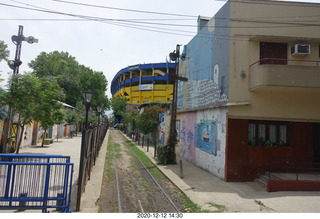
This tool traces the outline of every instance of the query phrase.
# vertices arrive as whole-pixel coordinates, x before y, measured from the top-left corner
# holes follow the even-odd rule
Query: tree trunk
[[[45,129],[45,130],[42,141],[41,147],[43,147],[45,138],[46,136],[47,129]]]
[[[19,151],[23,136],[24,130],[24,125],[21,125],[21,134],[19,136],[19,142],[18,140],[17,145],[16,154],[19,154]]]

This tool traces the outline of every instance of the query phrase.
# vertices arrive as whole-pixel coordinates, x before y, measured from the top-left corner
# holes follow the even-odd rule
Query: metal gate
[[[48,208],[56,208],[57,211],[64,212],[71,212],[70,206],[71,198],[73,163],[70,163],[70,156],[48,155],[24,155],[20,154],[16,155],[6,154],[0,154],[0,210],[7,209],[16,209],[20,210],[33,209],[39,209],[46,213]]]

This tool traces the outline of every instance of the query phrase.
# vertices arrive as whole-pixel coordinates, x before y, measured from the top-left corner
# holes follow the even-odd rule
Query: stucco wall
[[[226,120],[227,108],[215,108],[217,109],[212,109],[183,113],[180,122],[180,136],[181,158],[197,166],[207,170],[218,177],[224,179],[225,158],[226,138]]]

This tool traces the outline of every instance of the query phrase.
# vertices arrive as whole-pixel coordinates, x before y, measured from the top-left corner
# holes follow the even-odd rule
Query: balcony
[[[320,88],[320,60],[308,60],[286,59],[276,59],[266,58],[258,61],[250,65],[249,72],[249,90],[254,91],[262,89],[267,89],[273,87],[282,87],[305,88]],[[282,62],[288,64],[278,64]]]

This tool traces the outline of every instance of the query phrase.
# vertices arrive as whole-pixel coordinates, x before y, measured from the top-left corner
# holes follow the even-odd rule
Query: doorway
[[[314,124],[313,127],[313,158],[314,162],[320,162],[320,124]]]

